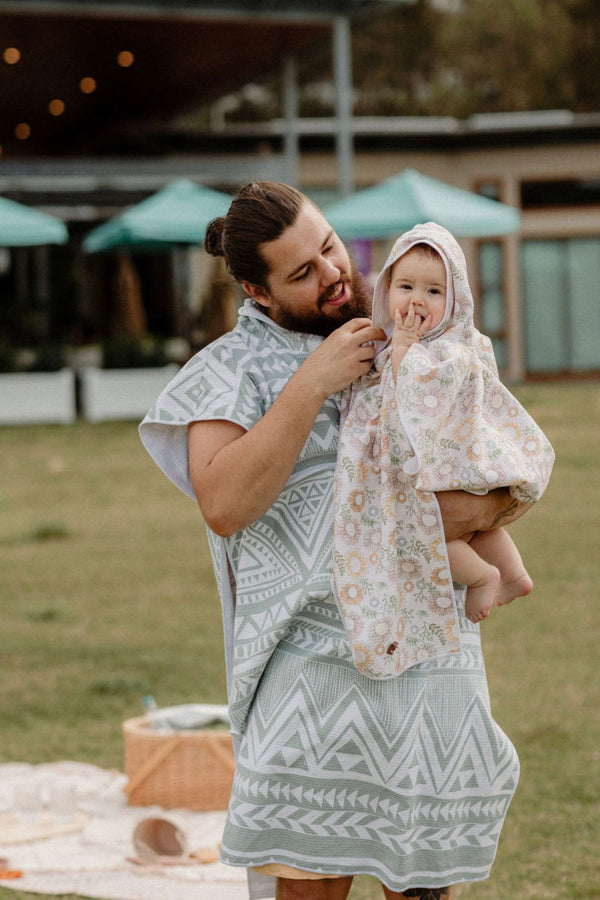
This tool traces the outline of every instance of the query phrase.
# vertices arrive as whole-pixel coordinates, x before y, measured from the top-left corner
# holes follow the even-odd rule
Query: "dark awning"
[[[151,0],[80,0],[71,3],[53,0],[0,0],[0,32],[2,39],[0,66],[0,141],[5,157],[74,153],[90,153],[111,148],[112,138],[125,126],[132,128],[136,122],[163,121],[178,113],[207,103],[278,66],[285,54],[296,53],[327,34],[336,15],[353,15],[397,0],[307,0],[301,4],[290,0],[263,0],[207,2]]]

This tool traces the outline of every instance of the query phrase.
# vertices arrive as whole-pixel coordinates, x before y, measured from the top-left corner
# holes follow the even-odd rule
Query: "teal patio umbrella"
[[[520,228],[520,213],[518,209],[426,176],[413,169],[408,169],[369,188],[358,191],[325,208],[324,213],[328,221],[343,240],[393,238],[417,224],[433,221],[445,227],[457,237],[492,237],[514,232]]]
[[[64,223],[61,219],[38,210],[5,198],[0,197],[0,246],[7,247],[38,246],[48,244],[65,244],[68,240],[68,232]]]
[[[83,249],[90,254],[115,248],[135,250],[168,249],[173,244],[201,244],[204,239],[206,228],[211,220],[226,213],[232,200],[229,195],[196,184],[186,179],[178,179],[148,198],[92,230],[84,239]]]

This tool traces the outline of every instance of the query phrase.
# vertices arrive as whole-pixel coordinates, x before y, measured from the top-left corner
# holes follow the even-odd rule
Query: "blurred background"
[[[455,230],[467,254],[479,327],[492,337],[501,372],[507,381],[546,377],[579,378],[600,372],[600,81],[597,77],[600,23],[593,0],[218,0],[137,0],[128,4],[101,0],[0,0],[0,197],[7,207],[0,206],[0,369],[5,372],[69,368],[78,379],[83,368],[179,364],[234,323],[240,295],[222,268],[201,249],[205,226],[242,182],[270,178],[296,184],[323,207],[409,171],[513,207],[519,215],[511,230]],[[217,202],[189,232],[163,233],[124,227],[105,234],[97,229],[177,182],[205,189]],[[399,227],[374,236],[359,222],[348,239],[365,276],[378,270]],[[20,230],[12,215],[33,210],[57,218],[63,231],[50,237],[33,223]],[[415,217],[441,219],[449,202],[441,196],[437,204],[416,210]],[[154,227],[167,220],[167,210],[149,208]],[[192,198],[196,219],[203,201]],[[409,202],[389,195],[389,205]]]
[[[0,0],[0,426],[0,444],[4,476],[0,489],[0,548],[4,573],[0,761],[79,760],[113,769],[123,765],[122,721],[141,713],[145,696],[154,695],[159,706],[226,700],[219,601],[198,508],[163,479],[143,449],[135,426],[175,371],[197,350],[233,326],[242,297],[225,270],[201,249],[207,222],[226,211],[234,190],[249,180],[278,179],[296,184],[321,206],[369,279],[380,268],[396,235],[417,221],[438,220],[454,231],[466,253],[478,326],[492,338],[501,373],[552,440],[558,458],[547,496],[513,531],[535,583],[535,595],[494,613],[482,629],[494,714],[518,747],[523,773],[491,880],[456,890],[457,899],[588,900],[600,897],[597,857],[600,818],[597,654],[600,502],[597,469],[600,410],[600,21],[596,0],[133,0]],[[380,890],[358,878],[352,900],[372,900]],[[13,888],[0,887],[0,897],[22,899]]]

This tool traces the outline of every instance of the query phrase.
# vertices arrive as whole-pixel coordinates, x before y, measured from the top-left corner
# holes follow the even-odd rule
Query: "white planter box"
[[[76,418],[75,376],[71,368],[64,368],[56,372],[11,373],[0,374],[0,425],[43,424],[51,423],[72,424]]]
[[[153,404],[160,393],[179,369],[178,365],[172,364],[158,368],[120,369],[103,369],[95,367],[85,367],[80,371],[81,394],[81,411],[85,419],[90,422],[141,419]]]

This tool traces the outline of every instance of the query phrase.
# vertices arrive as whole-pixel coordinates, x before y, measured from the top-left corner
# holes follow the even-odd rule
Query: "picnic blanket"
[[[72,893],[104,900],[203,900],[247,900],[248,894],[245,869],[226,866],[217,861],[202,863],[201,858],[215,859],[226,816],[226,811],[199,812],[128,806],[123,790],[127,782],[125,774],[74,761],[62,761],[36,765],[9,763],[0,766],[0,868],[4,877],[0,877],[0,885],[5,888],[42,894]],[[141,861],[132,840],[137,824],[150,817],[159,817],[175,825],[185,838],[186,850],[179,865]],[[17,877],[6,877],[11,873],[22,873]]]

